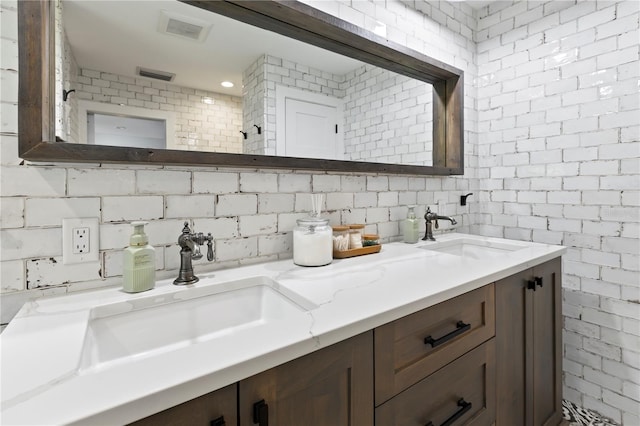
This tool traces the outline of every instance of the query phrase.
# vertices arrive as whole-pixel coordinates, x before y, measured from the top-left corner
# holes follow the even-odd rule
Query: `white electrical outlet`
[[[62,223],[63,239],[63,264],[69,264],[91,262],[97,262],[99,258],[98,218],[76,218],[72,219],[63,219]]]
[[[78,228],[74,228],[72,231],[72,248],[73,254],[80,254],[87,253],[90,249],[90,228],[86,227],[82,227]]]

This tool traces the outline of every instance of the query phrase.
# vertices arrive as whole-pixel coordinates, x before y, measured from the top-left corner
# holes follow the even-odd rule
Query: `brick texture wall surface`
[[[214,168],[156,167],[84,164],[23,164],[17,153],[17,50],[16,1],[1,0],[2,35],[0,151],[2,196],[0,221],[2,308],[2,324],[8,322],[26,298],[119,284],[121,272],[121,251],[127,244],[131,220],[148,219],[150,241],[156,248],[159,278],[173,277],[179,264],[175,240],[185,219],[193,219],[197,230],[215,235],[215,263],[196,262],[199,271],[291,257],[291,231],[297,218],[309,211],[309,192],[325,192],[327,214],[332,223],[363,222],[386,241],[397,240],[407,204],[416,204],[421,212],[429,205],[460,220],[462,232],[565,245],[570,248],[563,261],[564,369],[564,397],[628,425],[640,424],[638,409],[640,398],[639,232],[640,130],[638,101],[638,1],[499,1],[474,12],[466,3],[411,1],[305,1],[315,7],[370,31],[384,31],[389,39],[465,71],[465,175],[461,178]],[[61,260],[61,219],[68,217],[98,217],[100,221],[100,265],[63,265]],[[465,208],[458,205],[460,193],[474,192]]]
[[[563,259],[564,373],[564,397],[626,425],[640,425],[640,301],[640,264],[639,257],[640,181],[639,10],[639,2],[571,1],[539,2],[495,2],[479,11],[477,32],[479,165],[478,170],[480,193],[479,206],[482,216],[476,229],[480,234],[566,245],[569,249]]]

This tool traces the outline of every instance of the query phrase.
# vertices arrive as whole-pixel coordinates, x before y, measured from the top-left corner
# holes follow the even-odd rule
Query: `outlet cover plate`
[[[69,218],[62,221],[63,264],[71,264],[91,262],[99,262],[99,222],[98,218]],[[88,229],[88,249],[80,253],[74,252],[74,237],[74,229],[84,228]]]

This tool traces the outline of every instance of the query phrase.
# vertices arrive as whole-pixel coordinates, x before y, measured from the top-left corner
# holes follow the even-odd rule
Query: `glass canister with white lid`
[[[297,225],[293,231],[293,260],[296,265],[305,266],[323,266],[331,263],[333,259],[333,234],[332,229],[329,225],[329,220],[318,217],[307,217],[309,218],[297,219]]]

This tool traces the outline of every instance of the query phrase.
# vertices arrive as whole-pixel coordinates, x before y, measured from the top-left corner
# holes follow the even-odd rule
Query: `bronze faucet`
[[[198,260],[203,257],[199,246],[206,243],[208,247],[207,254],[207,261],[213,261],[213,238],[210,232],[206,237],[203,233],[193,233],[189,227],[189,223],[185,221],[183,230],[178,239],[178,244],[181,248],[180,253],[180,257],[181,263],[178,277],[173,282],[174,285],[181,285],[194,284],[200,280],[194,274],[192,263],[192,259]]]
[[[426,230],[424,238],[421,239],[424,241],[428,240],[431,241],[435,241],[435,238],[433,236],[433,226],[437,230],[439,226],[438,219],[446,220],[450,221],[452,225],[456,225],[457,223],[455,219],[451,217],[438,215],[437,213],[431,212],[430,207],[428,207],[424,216],[426,223]]]

